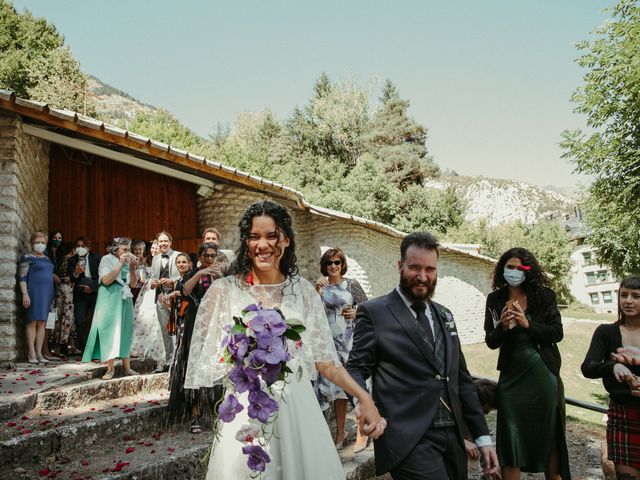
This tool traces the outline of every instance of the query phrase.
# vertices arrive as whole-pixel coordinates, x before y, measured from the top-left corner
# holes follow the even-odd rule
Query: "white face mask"
[[[43,253],[46,249],[46,245],[47,244],[38,242],[39,243],[35,243],[34,247],[34,251],[38,253]]]
[[[77,247],[75,251],[78,256],[83,257],[87,255],[88,254],[88,250],[84,247]]]
[[[509,269],[505,268],[503,272],[504,279],[510,286],[515,287],[520,286],[525,280],[525,272],[515,269]]]

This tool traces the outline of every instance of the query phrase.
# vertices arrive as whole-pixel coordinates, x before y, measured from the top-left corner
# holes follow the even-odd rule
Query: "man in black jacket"
[[[87,320],[92,318],[95,307],[99,282],[99,278],[98,271],[101,257],[98,253],[90,251],[91,246],[91,242],[87,237],[81,236],[76,239],[75,244],[75,255],[70,258],[67,263],[68,267],[68,274],[74,286],[74,293],[73,297],[74,305],[74,319],[76,330],[76,345],[80,350],[84,350],[88,332]]]
[[[467,463],[462,431],[466,424],[481,452],[485,473],[497,473],[498,463],[481,406],[471,377],[467,369],[452,314],[447,308],[431,301],[437,280],[438,244],[436,238],[427,233],[413,233],[402,240],[399,267],[401,284],[387,295],[358,305],[353,345],[347,367],[350,374],[364,389],[366,378],[373,377],[373,397],[381,415],[388,420],[386,432],[374,442],[377,475],[390,472],[394,479],[459,480],[467,478]]]

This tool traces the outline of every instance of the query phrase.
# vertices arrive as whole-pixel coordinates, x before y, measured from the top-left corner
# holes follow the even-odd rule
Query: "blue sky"
[[[411,100],[410,115],[429,129],[427,148],[441,167],[463,174],[522,180],[541,185],[574,186],[586,180],[571,174],[572,167],[562,158],[558,144],[562,130],[584,126],[584,119],[572,113],[570,94],[581,83],[582,73],[575,63],[575,43],[590,37],[590,32],[608,17],[602,10],[616,2],[601,0],[541,0],[519,1],[501,0],[434,1],[326,0],[321,2],[269,0],[222,1],[182,0],[147,0],[98,2],[82,0],[14,0],[17,9],[26,8],[54,23],[81,63],[83,70],[147,103],[166,108],[196,132],[207,136],[219,122],[232,123],[236,113],[270,108],[278,118],[285,119],[294,106],[306,103],[316,78],[325,71],[332,80],[357,80],[363,87],[377,82],[378,88],[387,77],[395,83],[402,97]]]

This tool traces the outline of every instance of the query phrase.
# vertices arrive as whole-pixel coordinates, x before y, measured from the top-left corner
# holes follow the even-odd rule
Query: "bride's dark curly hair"
[[[510,249],[503,254],[496,265],[493,274],[493,281],[492,286],[493,290],[499,290],[503,289],[504,295],[508,297],[508,284],[504,278],[503,272],[507,261],[512,258],[516,258],[520,259],[523,265],[531,267],[529,271],[525,271],[525,280],[522,286],[526,294],[529,305],[534,308],[542,306],[542,291],[549,286],[549,279],[534,255],[528,250],[520,247],[516,247]]]
[[[235,251],[236,259],[231,269],[242,279],[245,279],[251,271],[253,266],[253,261],[250,257],[248,243],[249,237],[251,230],[253,218],[259,216],[268,216],[272,218],[276,224],[276,233],[282,233],[289,241],[289,246],[285,248],[279,266],[279,270],[287,279],[298,274],[297,259],[295,252],[295,236],[292,225],[292,220],[291,216],[286,208],[274,202],[267,200],[263,200],[252,204],[245,210],[239,223],[240,237],[240,247]],[[276,246],[279,246],[279,239]]]

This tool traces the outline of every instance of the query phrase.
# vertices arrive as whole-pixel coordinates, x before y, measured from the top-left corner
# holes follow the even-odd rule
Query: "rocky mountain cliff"
[[[573,214],[577,199],[575,194],[569,195],[555,191],[550,188],[542,188],[525,182],[477,177],[455,176],[444,176],[427,182],[424,187],[442,190],[450,187],[454,189],[459,197],[466,203],[465,221],[476,222],[484,218],[492,226],[519,220],[528,224],[536,223],[540,219],[560,216],[566,214]]]
[[[98,118],[108,123],[121,126],[126,127],[127,121],[139,113],[143,112],[150,113],[157,111],[156,107],[140,102],[126,93],[102,82],[94,77],[88,76],[88,90],[90,94],[91,104]]]

